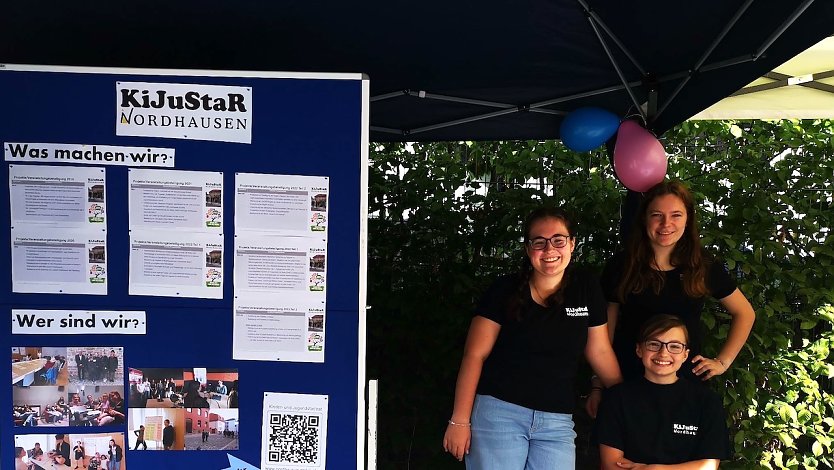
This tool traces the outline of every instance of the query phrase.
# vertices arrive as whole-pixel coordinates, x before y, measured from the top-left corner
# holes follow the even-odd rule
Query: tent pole
[[[708,64],[702,67],[701,72],[706,72],[741,64],[743,63],[752,62],[754,59],[751,53],[750,55],[741,56],[721,61]]]
[[[727,23],[695,65],[688,75],[683,79],[665,101],[656,114],[653,119],[655,119],[660,116],[676,97],[693,76],[694,74],[698,73],[707,59],[721,42],[753,2],[753,0],[747,0],[736,12],[729,22]]]
[[[763,77],[773,80],[773,82],[745,87],[729,96],[733,97],[794,85],[810,88],[829,93],[834,93],[834,86],[816,81],[819,80],[834,77],[834,71],[826,71],[807,75],[802,77],[807,77],[808,81],[799,81],[791,84],[791,79],[795,79],[798,77],[791,77],[787,75],[775,72],[766,73]]]
[[[641,75],[646,75],[646,71],[618,38],[602,20],[596,12],[591,9],[585,0],[577,0],[587,15],[595,21],[626,56],[631,62],[635,68],[637,68]]]
[[[371,130],[378,130],[382,132],[395,133],[406,135],[429,131],[451,126],[468,123],[490,118],[517,112],[539,112],[547,114],[555,114],[562,115],[567,113],[558,110],[538,109],[547,106],[573,100],[602,94],[623,89],[622,84],[601,89],[589,91],[535,103],[528,105],[513,105],[512,108],[508,108],[493,112],[433,125],[407,130],[398,130],[387,128],[380,128],[372,127]],[[437,95],[425,94],[426,99],[427,98],[441,95]],[[628,85],[639,85],[641,82],[633,82]]]
[[[622,71],[601,34],[595,21],[590,15],[588,20],[592,28],[616,72],[618,75],[634,105],[641,115],[645,118],[645,114],[637,98]]]
[[[776,72],[770,72],[764,75],[767,78],[777,80],[784,80],[786,85],[796,85],[810,88],[829,93],[834,93],[834,86],[816,81],[834,76],[834,71],[823,72],[811,74],[807,76],[807,81],[796,80],[798,77],[792,77]]]
[[[371,131],[378,132],[393,134],[405,135],[405,132],[403,130],[384,127],[376,126],[370,126],[369,128]]]
[[[408,94],[408,89],[403,91],[393,92],[380,95],[371,97],[370,100],[372,102],[381,101],[402,96]]]
[[[464,124],[481,120],[513,113],[525,110],[522,106],[511,109],[506,109],[485,114],[456,120],[417,128],[403,131],[405,136],[406,135],[414,134],[462,124]]]
[[[805,0],[791,15],[788,19],[767,38],[760,48],[753,53],[753,59],[754,61],[763,55],[766,51],[798,18],[813,2],[815,0]]]
[[[414,97],[453,102],[466,104],[470,104],[505,109],[514,108],[518,107],[515,105],[497,102],[473,99],[430,93],[423,90],[419,91],[409,91],[407,95]]]

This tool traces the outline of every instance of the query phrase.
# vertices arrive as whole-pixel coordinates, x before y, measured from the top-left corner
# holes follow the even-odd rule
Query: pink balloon
[[[644,192],[664,180],[667,169],[667,158],[662,144],[648,131],[635,122],[627,119],[619,126],[613,159],[615,173],[620,180],[628,189],[639,192]]]

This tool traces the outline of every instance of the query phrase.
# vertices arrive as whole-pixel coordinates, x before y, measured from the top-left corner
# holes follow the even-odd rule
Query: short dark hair
[[[680,328],[683,330],[686,343],[689,344],[689,335],[687,327],[681,318],[677,316],[666,314],[658,314],[646,321],[641,328],[638,338],[638,342],[642,343],[650,339],[655,335],[664,333],[674,328]]]

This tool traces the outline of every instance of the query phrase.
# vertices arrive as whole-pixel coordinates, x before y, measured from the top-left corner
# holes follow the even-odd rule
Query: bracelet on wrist
[[[728,367],[721,358],[717,357],[714,360],[720,363],[725,369],[726,370],[728,370]]]
[[[471,427],[471,423],[459,423],[449,419],[448,422],[449,425],[457,426],[470,427]]]
[[[604,387],[594,386],[590,388],[590,390],[591,392],[596,391],[602,391]]]

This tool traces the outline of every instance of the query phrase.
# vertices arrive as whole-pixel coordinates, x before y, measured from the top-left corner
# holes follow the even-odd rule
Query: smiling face
[[[646,210],[646,229],[648,237],[653,249],[664,247],[673,247],[681,238],[685,232],[688,218],[685,204],[679,197],[673,194],[667,194],[657,197],[649,204]]]
[[[569,264],[575,245],[575,239],[570,237],[570,233],[562,219],[551,217],[547,217],[534,221],[530,226],[527,241],[540,237],[549,239],[556,235],[568,236],[567,243],[562,248],[556,248],[548,241],[543,250],[536,250],[530,247],[530,243],[526,243],[526,253],[534,270],[537,275],[548,277],[560,277]]]
[[[669,345],[661,345],[660,351],[650,351],[647,346],[647,341],[659,341],[664,343],[675,342],[687,344],[687,336],[683,328],[675,327],[663,332],[650,335],[647,340],[638,344],[636,348],[637,355],[641,360],[645,370],[644,377],[651,382],[659,384],[669,384],[677,381],[677,372],[688,357],[689,353],[688,347],[682,352],[678,354],[673,354],[668,351]]]

